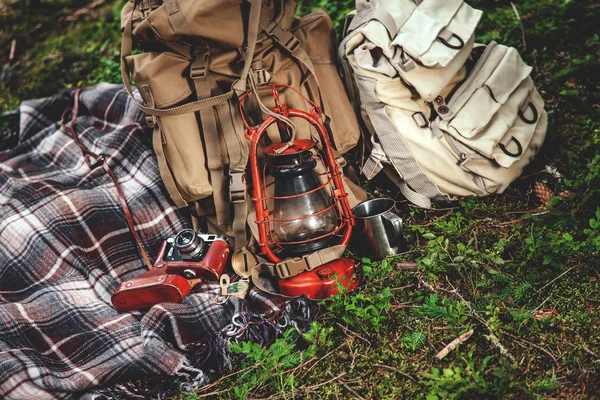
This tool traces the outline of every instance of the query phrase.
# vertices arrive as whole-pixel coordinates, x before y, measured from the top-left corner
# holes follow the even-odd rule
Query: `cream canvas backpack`
[[[474,32],[482,13],[459,0],[356,0],[356,10],[348,16],[339,53],[345,84],[363,125],[370,154],[362,166],[362,173],[370,180],[382,170],[397,184],[405,197],[418,206],[430,208],[432,201],[455,199],[460,196],[500,194],[519,176],[541,147],[546,134],[547,118],[543,101],[530,76],[531,68],[523,62],[517,50],[493,42],[487,45],[474,43]]]

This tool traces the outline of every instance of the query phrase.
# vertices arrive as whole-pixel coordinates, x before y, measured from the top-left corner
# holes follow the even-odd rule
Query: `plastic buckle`
[[[287,49],[290,53],[294,53],[296,49],[300,47],[301,43],[291,32],[283,30],[276,22],[273,21],[267,25],[267,27],[263,30],[270,36],[281,45]]]
[[[156,117],[153,115],[146,115],[146,121],[147,125],[151,128],[154,128],[156,121]]]
[[[300,258],[295,258],[289,259],[275,265],[277,275],[282,279],[290,278],[298,275],[303,272],[311,270],[310,269],[307,259],[308,256],[304,256]]]
[[[253,72],[256,78],[257,84],[259,86],[268,84],[271,78],[271,73],[265,69],[260,69],[253,71]]]
[[[416,124],[419,128],[425,128],[429,126],[429,122],[424,113],[422,112],[415,112],[412,116],[412,117]]]
[[[247,197],[246,188],[247,190],[246,181],[245,183],[246,177],[244,172],[231,172],[230,175],[230,202],[235,203],[245,202]]]
[[[194,51],[194,60],[191,65],[190,72],[190,76],[193,80],[202,78],[206,77],[207,73],[209,56],[210,54],[207,48],[199,48]]]

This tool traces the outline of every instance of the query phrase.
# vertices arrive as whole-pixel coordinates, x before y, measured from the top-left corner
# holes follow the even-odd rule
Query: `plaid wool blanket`
[[[67,91],[57,98],[24,102],[20,107],[20,128],[15,136],[6,131],[0,137],[0,399],[130,398],[150,396],[132,382],[152,380],[159,376],[178,376],[156,385],[156,392],[165,398],[182,389],[192,390],[207,382],[209,371],[224,371],[228,366],[227,340],[253,340],[264,344],[272,340],[289,325],[304,328],[310,321],[310,306],[302,299],[288,301],[269,297],[253,288],[245,301],[233,298],[221,305],[214,303],[219,284],[201,284],[180,304],[161,304],[145,312],[120,313],[111,306],[110,297],[120,282],[142,274],[146,268],[128,226],[113,183],[102,168],[89,169],[76,142],[61,127],[61,115],[74,104],[74,91]],[[103,84],[81,92],[79,111],[73,127],[83,145],[93,152],[104,156],[120,183],[144,248],[151,258],[155,256],[162,241],[188,225],[168,197],[161,181],[144,116],[129,99],[121,86]]]

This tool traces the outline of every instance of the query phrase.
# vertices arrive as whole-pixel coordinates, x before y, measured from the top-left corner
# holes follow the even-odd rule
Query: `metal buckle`
[[[230,175],[230,201],[233,203],[245,202],[247,197],[246,191],[247,187],[245,181],[245,172],[231,172]]]
[[[194,60],[191,65],[190,71],[190,75],[191,79],[198,79],[206,77],[207,73],[209,56],[210,54],[208,48],[201,47],[194,50]]]
[[[300,47],[301,43],[291,32],[283,30],[276,22],[272,21],[272,22],[268,24],[264,30],[270,36],[281,45],[287,49],[290,53],[294,53],[297,48]]]

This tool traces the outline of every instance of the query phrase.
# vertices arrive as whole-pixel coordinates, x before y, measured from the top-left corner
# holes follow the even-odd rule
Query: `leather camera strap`
[[[71,137],[81,150],[85,162],[90,169],[94,169],[101,165],[105,172],[109,175],[115,186],[117,192],[121,207],[125,215],[129,229],[135,240],[144,261],[148,269],[153,269],[153,265],[148,256],[135,229],[133,218],[125,199],[125,196],[119,183],[117,178],[104,157],[89,150],[81,143],[75,131],[74,126],[79,111],[80,89],[77,89],[74,96],[74,105],[73,109],[69,109],[64,112],[62,118],[62,129],[70,134]],[[67,124],[66,119],[70,112],[72,117]],[[94,160],[94,164],[90,162],[90,158]]]

